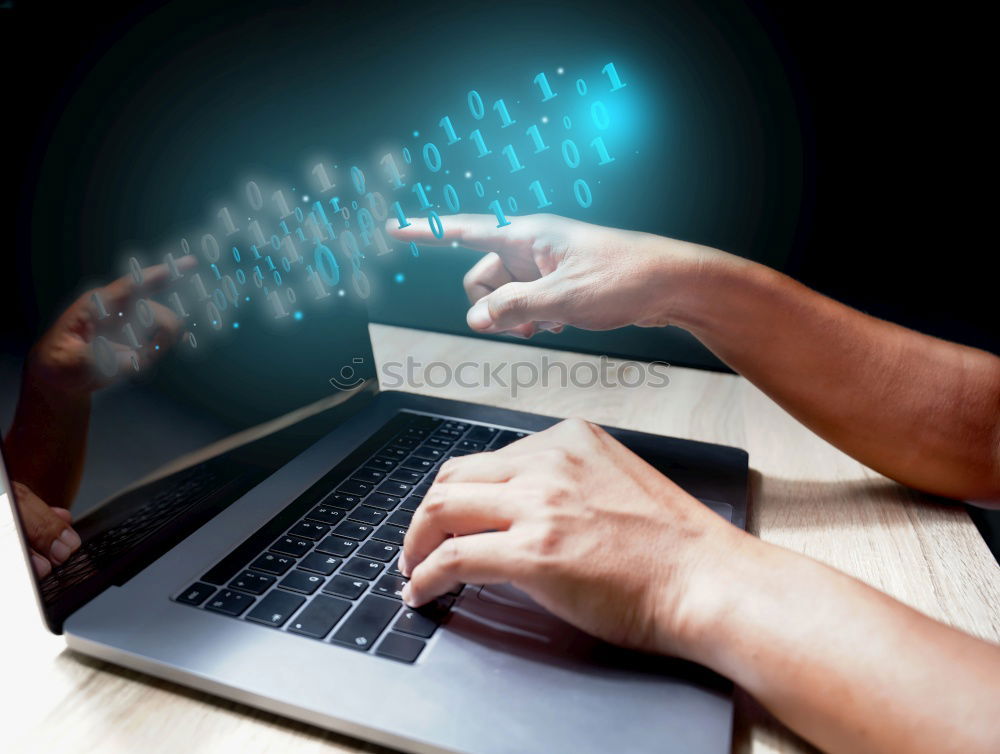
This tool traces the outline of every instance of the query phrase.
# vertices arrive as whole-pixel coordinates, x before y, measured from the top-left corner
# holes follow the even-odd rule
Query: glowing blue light
[[[240,325],[239,322],[233,322],[232,327],[235,329],[239,329]]]
[[[245,300],[249,302],[251,300],[249,296],[247,296]]]
[[[155,345],[154,350],[160,350],[160,346],[159,345]]]
[[[419,131],[415,131],[417,130],[413,131],[413,136],[414,138],[418,138],[420,134],[419,135]]]
[[[297,320],[301,320],[303,319],[303,315],[301,311],[295,311],[293,317]]]
[[[398,283],[403,283],[405,279],[405,276],[401,273],[397,273],[395,276],[395,281]]]

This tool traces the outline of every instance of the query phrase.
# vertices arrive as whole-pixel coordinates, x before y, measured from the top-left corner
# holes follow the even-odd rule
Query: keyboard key
[[[430,431],[428,428],[414,427],[409,427],[400,435],[403,437],[410,437],[418,439],[422,439],[428,435]]]
[[[413,470],[423,472],[428,472],[436,465],[437,461],[420,458],[410,458],[403,463],[400,468]]]
[[[271,591],[252,611],[247,614],[246,619],[252,621],[276,627],[282,626],[288,619],[306,600],[302,596],[279,590]]]
[[[433,484],[434,478],[432,477],[426,479],[420,484],[415,487],[412,492],[413,496],[423,497]]]
[[[275,552],[290,555],[294,557],[299,557],[303,555],[311,549],[314,543],[311,541],[287,536],[280,539],[272,545],[270,549]]]
[[[493,442],[491,449],[498,449],[527,436],[528,433],[524,432],[518,432],[505,430],[500,432],[498,437]]]
[[[361,524],[351,521],[345,521],[336,527],[333,533],[335,536],[358,540],[360,541],[365,539],[372,533],[373,527]]]
[[[384,562],[387,562],[395,557],[399,549],[396,545],[375,541],[374,540],[366,543],[359,549],[358,554],[361,556]]]
[[[278,586],[287,589],[307,594],[312,594],[322,585],[325,580],[323,576],[296,569],[287,574],[282,580],[278,582]]]
[[[366,505],[386,510],[392,510],[399,504],[402,498],[398,496],[387,495],[377,492],[371,495],[366,501]]]
[[[420,444],[420,439],[410,436],[401,436],[392,441],[388,447],[393,448],[412,449]]]
[[[412,513],[415,512],[423,500],[423,496],[410,495],[403,504],[398,507],[400,511]]]
[[[378,636],[390,622],[399,608],[399,603],[395,601],[376,596],[367,596],[360,602],[358,606],[334,635],[332,640],[341,644],[365,651],[374,643]]]
[[[322,523],[308,521],[304,521],[295,525],[287,534],[292,537],[298,537],[315,541],[321,539],[327,535],[330,530],[330,526]]]
[[[481,452],[485,447],[484,443],[467,440],[462,440],[456,446],[456,450],[460,451],[475,452]]]
[[[465,438],[467,440],[482,443],[486,446],[495,439],[500,433],[499,429],[491,427],[477,426],[472,429]]]
[[[398,570],[398,561],[394,561],[387,569],[386,573],[390,575],[402,577],[403,576],[402,572]]]
[[[424,475],[422,472],[399,468],[390,475],[390,480],[398,482],[401,482],[412,485],[419,484]]]
[[[377,525],[383,522],[389,514],[385,511],[367,506],[358,506],[350,515],[351,520],[366,524]]]
[[[463,432],[461,431],[443,428],[434,433],[434,437],[450,438],[453,440],[458,438],[462,436]]]
[[[329,506],[322,505],[314,509],[307,515],[307,519],[324,523],[330,525],[334,525],[340,522],[345,516],[345,511]]]
[[[289,626],[289,631],[319,639],[323,638],[346,613],[351,608],[351,603],[334,597],[318,596],[303,610]]]
[[[393,626],[393,630],[399,631],[423,638],[430,638],[438,626],[444,621],[454,601],[450,598],[440,598],[418,609],[405,609]]]
[[[387,524],[380,527],[374,535],[374,539],[398,545],[402,545],[406,534],[406,529]]]
[[[424,415],[414,414],[410,426],[426,429],[433,429],[438,426],[441,425],[444,420],[436,417],[432,417]]]
[[[452,430],[457,431],[461,433],[466,431],[470,425],[468,424],[455,421],[445,421],[441,426],[442,429]]]
[[[283,575],[296,561],[292,558],[274,553],[267,552],[256,559],[249,567],[253,569],[277,575]]]
[[[385,575],[378,580],[373,587],[372,592],[385,596],[401,600],[401,591],[407,580],[399,576]]]
[[[361,500],[359,496],[343,493],[334,493],[323,500],[324,504],[330,507],[348,511],[354,508]]]
[[[427,644],[411,636],[390,632],[381,643],[375,654],[407,663],[414,662]]]
[[[370,467],[366,467],[352,474],[351,479],[369,483],[377,483],[381,481],[386,477],[387,472],[388,471]]]
[[[340,558],[318,552],[313,552],[306,557],[300,562],[298,567],[302,569],[319,573],[326,575],[330,575],[343,562]]]
[[[363,580],[354,579],[341,575],[336,575],[323,588],[324,593],[337,595],[351,599],[355,599],[363,593],[368,586],[368,582]]]
[[[380,574],[384,567],[383,563],[360,557],[354,557],[346,562],[341,570],[341,574],[372,580]]]
[[[436,462],[444,459],[447,451],[440,448],[425,445],[416,449],[413,453],[410,460],[415,459],[413,458],[430,460]]]
[[[367,495],[375,487],[371,484],[354,480],[349,480],[341,485],[336,492],[360,496]]]
[[[397,465],[400,460],[408,455],[409,451],[405,449],[397,448],[387,448],[380,452],[379,458],[387,458],[393,460]]]
[[[229,587],[251,593],[255,595],[259,595],[265,592],[276,580],[274,576],[262,573],[257,573],[250,571],[246,571],[230,582]]]
[[[316,551],[322,553],[341,557],[345,557],[351,554],[358,546],[358,542],[346,539],[336,536],[329,536],[316,546]]]
[[[413,485],[395,481],[385,481],[376,488],[377,492],[383,493],[387,495],[401,497],[406,495],[413,487]]]
[[[191,605],[199,605],[203,602],[215,591],[215,587],[200,582],[196,582],[179,594],[176,599],[179,602]]]
[[[370,466],[385,470],[390,470],[396,467],[399,462],[398,455],[394,454],[391,456],[379,456],[372,459],[368,462]]]
[[[390,515],[387,519],[386,522],[402,527],[408,527],[411,523],[413,514],[411,511],[397,510]]]
[[[425,447],[431,447],[441,449],[445,451],[451,448],[454,441],[452,438],[442,437],[433,437],[426,440]]]
[[[233,616],[237,616],[243,613],[254,601],[254,597],[235,591],[224,589],[210,599],[205,605],[207,609]]]

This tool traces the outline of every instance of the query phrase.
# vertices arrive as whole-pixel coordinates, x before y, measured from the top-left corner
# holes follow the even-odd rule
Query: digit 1
[[[509,159],[511,166],[510,172],[514,173],[524,169],[524,166],[520,164],[512,145],[507,145],[501,152]]]
[[[256,259],[260,259],[261,257],[258,250],[256,245],[252,244],[251,245],[251,251],[253,252],[255,260]]]
[[[529,185],[529,189],[533,192],[538,203],[538,209],[542,209],[546,207],[551,206],[551,202],[547,200],[539,180],[536,180]]]
[[[168,252],[164,258],[164,262],[168,269],[171,281],[173,281],[181,278],[182,276],[172,254]]]
[[[380,160],[381,164],[386,165],[388,169],[390,179],[395,189],[401,188],[405,185],[403,181],[397,165],[392,154],[388,153]]]
[[[316,220],[314,212],[310,212],[309,216],[306,218],[305,225],[312,234],[314,242],[320,243],[327,239]]]
[[[391,248],[387,244],[384,235],[380,229],[376,228],[373,232],[375,240],[375,246],[378,252],[378,255],[382,255],[391,252]]]
[[[284,248],[285,258],[287,258],[289,262],[293,264],[299,261],[300,259],[299,255],[290,235],[284,237],[282,241],[282,245]]]
[[[544,72],[538,74],[534,79],[534,83],[538,84],[541,90],[543,97],[542,102],[547,101],[557,96],[557,94],[552,92]]]
[[[616,70],[614,63],[609,63],[602,68],[602,73],[605,73],[609,77],[612,87],[611,91],[615,91],[619,89],[623,88],[627,85],[622,82]]]
[[[393,206],[398,218],[399,228],[401,229],[411,225],[411,224],[407,219],[405,214],[400,204],[400,202],[396,201]]]
[[[448,139],[448,145],[453,144],[461,140],[461,137],[458,137],[451,122],[449,117],[445,115],[439,122],[439,126],[443,128]]]
[[[272,304],[275,318],[278,319],[288,316],[288,314],[284,307],[277,290],[268,292],[268,298]]]
[[[526,132],[533,140],[535,148],[535,154],[543,152],[550,148],[546,145],[545,145],[540,133],[537,125],[532,125]]]
[[[326,231],[332,239],[336,240],[336,234],[325,213],[322,203],[317,200],[314,204],[314,212],[309,213],[312,217],[314,214],[321,218],[325,227]],[[331,203],[337,201],[337,197],[334,197]]]
[[[316,299],[321,299],[329,296],[330,295],[325,289],[321,280],[314,270],[310,266],[307,267],[308,279],[309,284],[312,288]]]
[[[216,264],[210,264],[210,268],[214,273],[217,280],[221,280],[221,274]]]
[[[506,218],[500,204],[499,200],[493,200],[488,206],[496,215],[498,222],[497,229],[511,224]]]
[[[493,105],[493,109],[499,113],[502,123],[501,127],[505,128],[517,122],[512,120],[508,112],[507,108],[503,99],[498,99]]]
[[[107,318],[109,315],[99,294],[95,292],[91,297],[92,302],[98,313],[98,318],[101,319]]]
[[[614,161],[616,159],[609,155],[607,148],[602,137],[597,137],[591,142],[591,146],[595,148],[600,158],[599,165],[603,165]]]
[[[421,209],[430,209],[432,206],[428,200],[424,189],[421,183],[419,182],[414,184],[412,191],[416,193],[421,203]]]
[[[178,293],[174,292],[169,297],[171,304],[178,316],[183,319],[189,316],[185,310]]]
[[[486,146],[481,133],[479,129],[475,129],[470,135],[470,137],[475,143],[479,152],[478,157],[483,157],[492,153]]]
[[[249,224],[248,228],[254,236],[255,241],[257,246],[263,246],[267,243],[258,221],[254,220]]]
[[[312,172],[317,178],[321,187],[320,189],[321,193],[325,193],[327,191],[332,189],[333,185],[329,178],[324,165],[320,163],[313,168]]]
[[[132,348],[138,349],[142,346],[136,335],[133,327],[131,323],[126,323],[122,330],[122,331]]]
[[[339,205],[339,197],[334,196],[330,201],[330,203],[333,208],[335,212],[340,213],[341,209]]]
[[[196,273],[193,276],[193,284],[196,290],[199,300],[205,300],[209,298],[209,295],[200,274]]]
[[[290,232],[284,219],[279,222],[279,226],[282,231],[283,235],[289,236]]]
[[[218,216],[222,221],[222,222],[225,227],[225,231],[227,236],[237,232],[238,230],[231,217],[228,208],[224,207],[218,212]]]
[[[282,219],[286,218],[293,213],[289,207],[285,198],[281,190],[278,190],[273,193],[272,198],[278,206]]]

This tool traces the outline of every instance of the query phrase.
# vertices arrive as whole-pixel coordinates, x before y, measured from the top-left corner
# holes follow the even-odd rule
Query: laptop
[[[44,578],[35,578],[19,505],[10,495],[44,623],[77,652],[331,730],[407,752],[676,752],[718,754],[731,750],[732,684],[695,664],[621,650],[591,638],[559,620],[514,587],[466,585],[425,608],[413,611],[399,600],[404,580],[395,565],[408,524],[445,458],[494,450],[558,422],[558,418],[379,389],[364,303],[345,295],[326,320],[318,315],[275,334],[263,328],[248,341],[235,334],[200,358],[166,360],[156,371],[95,394],[82,480],[72,508],[82,547]],[[608,428],[612,434],[736,526],[746,526],[747,453],[735,448]],[[28,448],[5,447],[5,462]],[[11,490],[6,463],[0,466],[4,488]]]

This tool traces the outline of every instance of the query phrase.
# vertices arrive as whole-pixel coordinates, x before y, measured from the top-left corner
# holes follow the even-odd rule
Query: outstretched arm
[[[403,230],[388,228],[398,239],[426,244],[458,244],[486,253],[466,276],[465,287],[473,305],[468,314],[469,327],[482,332],[510,332],[528,337],[540,328],[556,329],[565,324],[598,331],[627,325],[658,326],[673,324],[688,330],[735,370],[748,378],[813,431],[876,470],[907,485],[953,498],[1000,502],[1000,358],[982,351],[939,340],[875,318],[834,301],[765,266],[713,249],[648,234],[611,229],[544,214],[513,218],[510,226],[498,229],[491,215],[459,215],[446,218],[444,238],[438,240],[419,219]]]

